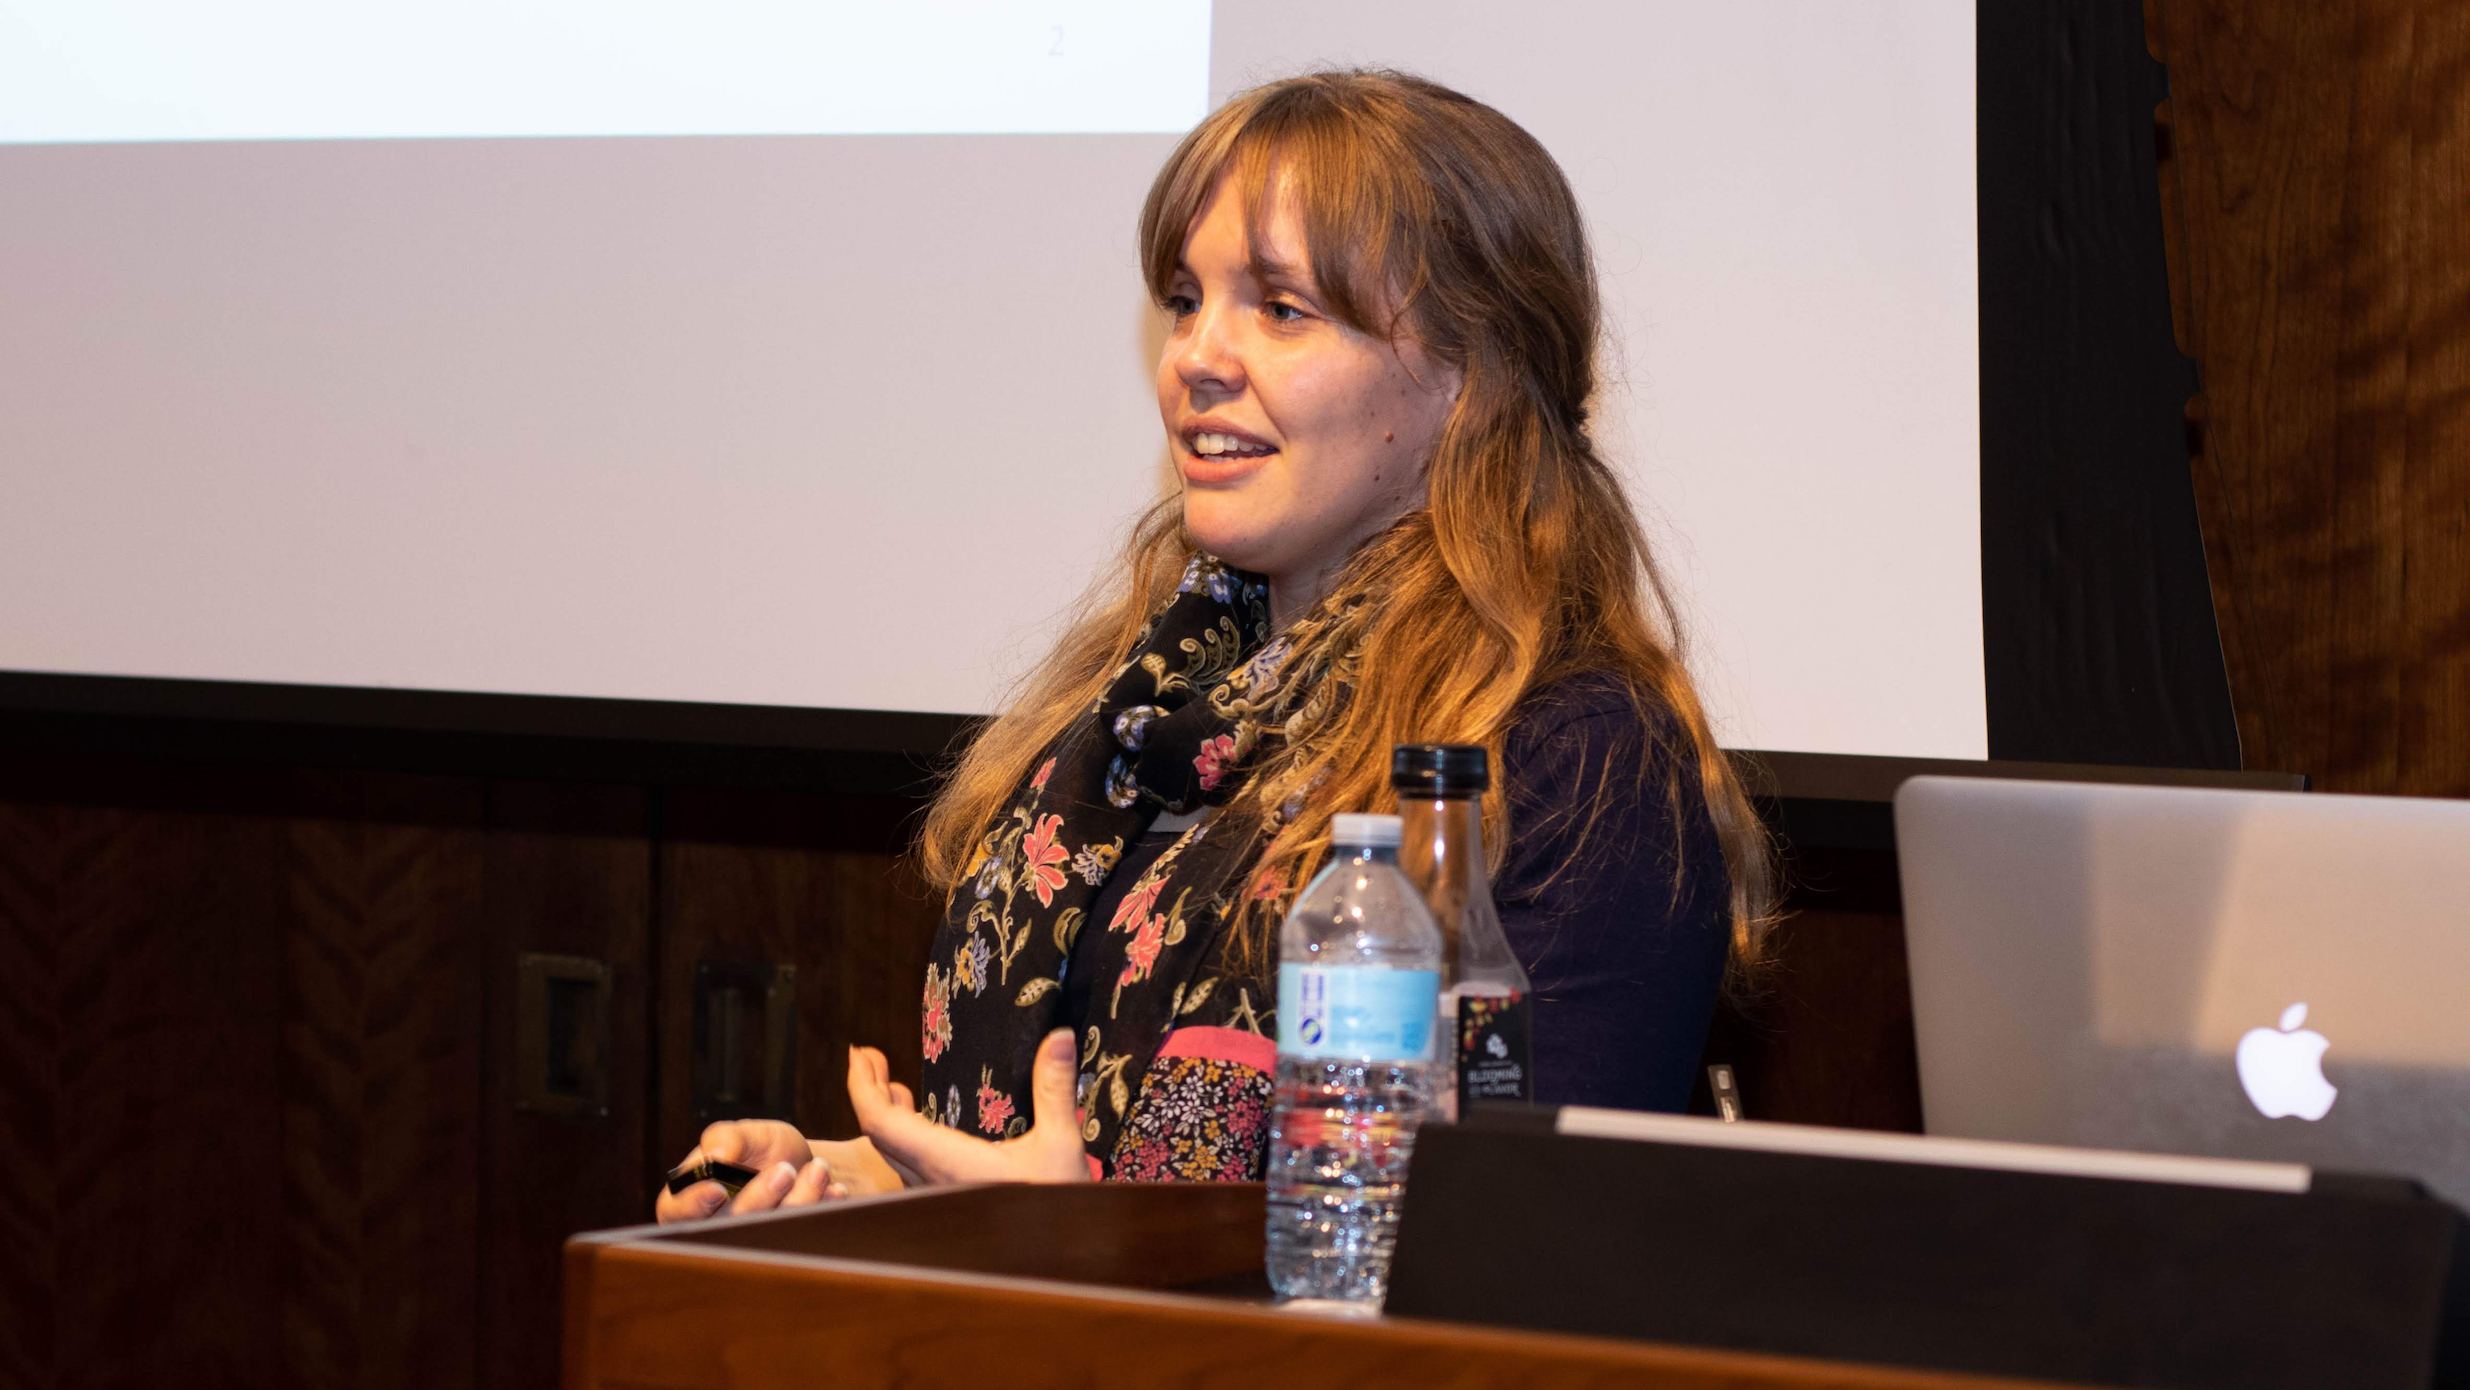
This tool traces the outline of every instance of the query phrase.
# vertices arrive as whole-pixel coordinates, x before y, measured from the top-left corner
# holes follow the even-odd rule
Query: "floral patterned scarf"
[[[1049,744],[982,839],[973,875],[952,895],[931,952],[924,993],[925,1114],[943,1124],[995,1138],[1018,1134],[1028,1125],[1030,1065],[1039,1039],[1058,1026],[1079,1033],[1082,1137],[1095,1167],[1111,1177],[1246,1178],[1260,1171],[1274,1052],[1273,999],[1260,964],[1234,970],[1224,954],[1241,893],[1283,898],[1286,884],[1249,885],[1260,851],[1294,807],[1249,810],[1235,795],[1286,737],[1323,718],[1348,672],[1324,656],[1290,662],[1296,640],[1270,640],[1266,583],[1198,556],[1092,710]],[[1113,870],[1161,811],[1189,813],[1206,805],[1223,809],[1185,832],[1133,884],[1105,923],[1088,919]],[[1063,979],[1069,968],[1095,969],[1086,1018],[1062,1018]],[[1073,966],[1076,942],[1090,930],[1103,933]]]

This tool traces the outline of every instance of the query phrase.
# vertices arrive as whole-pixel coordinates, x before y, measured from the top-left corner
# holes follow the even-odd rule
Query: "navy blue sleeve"
[[[1720,987],[1729,940],[1729,883],[1686,740],[1655,737],[1625,693],[1607,680],[1580,676],[1531,696],[1505,743],[1503,772],[1508,800],[1508,854],[1494,889],[1505,931],[1534,985],[1534,1057],[1538,1102],[1668,1111],[1685,1109]],[[1675,762],[1683,764],[1680,796],[1669,793]]]

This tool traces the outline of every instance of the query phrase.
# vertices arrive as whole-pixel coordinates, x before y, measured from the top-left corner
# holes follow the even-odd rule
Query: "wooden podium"
[[[1275,1307],[1262,1272],[1264,1197],[1260,1185],[1103,1185],[950,1187],[685,1227],[636,1227],[577,1236],[566,1245],[564,1361],[567,1390],[831,1387],[1090,1387],[1106,1390],[1218,1387],[1234,1390],[1514,1385],[1523,1390],[1612,1385],[1690,1390],[2027,1390],[2027,1382],[1381,1317],[1355,1318]]]

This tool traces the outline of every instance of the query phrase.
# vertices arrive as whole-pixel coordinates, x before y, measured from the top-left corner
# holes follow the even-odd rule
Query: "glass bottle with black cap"
[[[1404,744],[1394,747],[1391,780],[1398,797],[1402,828],[1399,867],[1423,894],[1444,939],[1442,1037],[1456,1039],[1456,1048],[1443,1047],[1444,1076],[1436,1079],[1442,1109],[1451,1119],[1478,1104],[1531,1103],[1534,1097],[1530,980],[1507,941],[1490,889],[1481,832],[1481,798],[1490,785],[1487,751],[1481,746]]]

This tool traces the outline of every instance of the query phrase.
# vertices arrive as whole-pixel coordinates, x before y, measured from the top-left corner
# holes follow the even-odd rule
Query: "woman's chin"
[[[1257,525],[1230,524],[1226,518],[1209,516],[1206,509],[1195,508],[1188,500],[1185,509],[1185,529],[1199,548],[1235,569],[1262,574],[1270,573],[1276,562],[1277,548]]]

